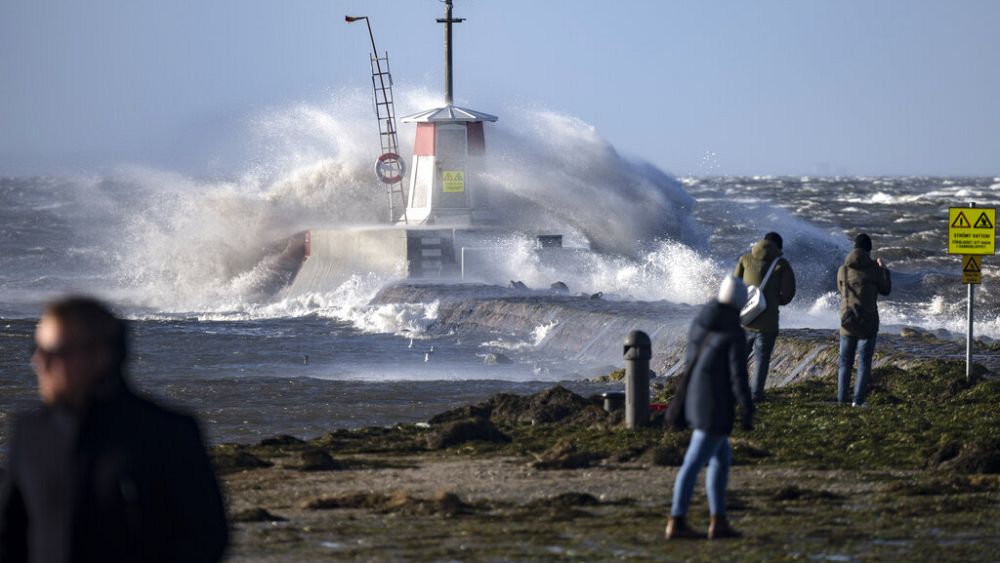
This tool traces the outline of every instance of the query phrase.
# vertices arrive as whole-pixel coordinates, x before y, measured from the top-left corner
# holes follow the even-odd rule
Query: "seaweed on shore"
[[[766,400],[759,403],[754,430],[735,430],[732,439],[735,464],[782,464],[811,469],[917,470],[928,469],[969,474],[1000,473],[1000,381],[980,378],[966,381],[963,364],[956,361],[928,360],[891,364],[873,370],[868,409],[859,409],[835,402],[836,381],[832,375],[809,379],[780,389],[770,389]],[[520,456],[539,469],[569,469],[636,461],[652,465],[680,465],[690,434],[664,429],[655,416],[652,427],[633,430],[624,428],[621,411],[608,413],[601,408],[599,397],[584,398],[558,386],[533,395],[499,394],[481,403],[455,409],[433,417],[429,429],[415,425],[335,431],[306,443],[280,436],[255,446],[217,447],[216,458],[224,472],[268,466],[271,459],[301,456],[312,449],[328,452],[347,468],[353,466],[356,455],[411,456],[438,449],[445,455],[476,456]],[[675,386],[668,382],[658,400],[669,400]]]
[[[953,468],[970,472],[998,472],[989,460],[999,455],[1000,433],[1000,381],[974,378],[972,382],[966,381],[963,364],[952,361],[930,360],[911,365],[906,369],[891,365],[874,370],[868,409],[855,408],[835,402],[836,381],[833,377],[812,379],[783,389],[770,390],[768,400],[759,405],[756,428],[750,433],[736,432],[769,452],[766,463],[785,463],[820,469],[919,469],[928,466],[928,459],[946,445],[968,453],[967,463]]]

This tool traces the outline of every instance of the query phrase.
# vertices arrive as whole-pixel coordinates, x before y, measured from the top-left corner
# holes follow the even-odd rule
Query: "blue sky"
[[[853,174],[1000,175],[1000,2],[891,0],[728,1],[456,0],[456,14],[469,20],[456,28],[456,96],[475,108],[498,113],[514,104],[534,104],[571,114],[591,123],[622,152],[649,160],[676,174]],[[442,78],[441,4],[435,0],[88,0],[3,0],[0,4],[0,175],[100,169],[135,162],[197,174],[206,169],[205,143],[241,143],[235,124],[265,109],[303,101],[323,101],[345,87],[366,86],[367,48],[364,30],[342,23],[346,13],[371,16],[381,48],[389,50],[397,82],[439,90]]]

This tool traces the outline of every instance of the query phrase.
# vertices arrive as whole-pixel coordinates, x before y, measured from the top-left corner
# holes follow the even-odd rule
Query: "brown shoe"
[[[712,540],[716,539],[739,538],[743,535],[738,531],[731,527],[726,516],[711,516],[709,529],[708,532],[708,538]]]
[[[705,538],[704,534],[689,527],[686,521],[686,517],[670,517],[667,524],[665,532],[665,536],[667,540],[676,539],[696,539]]]

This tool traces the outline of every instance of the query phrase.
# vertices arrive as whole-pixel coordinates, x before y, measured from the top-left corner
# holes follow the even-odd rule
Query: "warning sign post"
[[[962,257],[962,284],[982,284],[981,265],[981,257],[977,255],[968,255]]]
[[[968,286],[967,315],[967,324],[966,375],[970,381],[972,377],[972,354],[974,343],[974,286],[982,283],[982,267],[981,256],[996,254],[996,208],[978,208],[971,202],[967,208],[955,207],[949,208],[948,225],[948,254],[962,254],[962,283]]]
[[[996,229],[996,210],[992,208],[954,208],[949,208],[948,249],[948,254],[975,255],[995,255]]]

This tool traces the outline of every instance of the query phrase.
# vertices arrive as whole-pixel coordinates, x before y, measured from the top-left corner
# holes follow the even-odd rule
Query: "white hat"
[[[733,276],[726,276],[722,281],[717,299],[721,304],[730,305],[740,310],[747,303],[747,288],[743,281]]]

